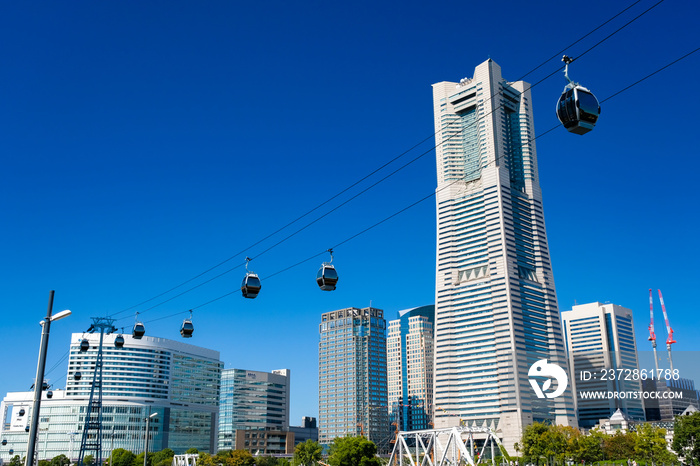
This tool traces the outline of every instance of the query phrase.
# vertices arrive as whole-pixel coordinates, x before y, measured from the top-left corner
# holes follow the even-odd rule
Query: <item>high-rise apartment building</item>
[[[399,319],[389,321],[387,340],[387,362],[389,413],[390,422],[400,431],[406,431],[428,429],[432,427],[433,389],[433,342],[435,306],[430,305],[399,311]]]
[[[368,308],[349,308],[322,314],[319,330],[320,334],[319,351],[319,443],[329,445],[335,437],[363,435],[377,445],[380,452],[388,452],[391,438],[388,419],[387,402],[386,325],[382,309]]]
[[[102,429],[101,458],[108,458],[111,449],[122,448],[135,452],[143,451],[145,444],[145,418],[154,413],[149,426],[149,452],[170,448],[179,454],[194,446],[201,451],[215,452],[219,405],[219,390],[221,367],[219,352],[178,341],[146,336],[137,340],[126,334],[123,347],[115,347],[116,334],[104,335],[103,348],[101,418]],[[71,337],[66,390],[54,390],[50,399],[43,393],[39,422],[37,450],[38,459],[50,459],[62,453],[76,461],[80,448],[85,415],[94,378],[100,335],[75,333]],[[13,455],[26,455],[29,425],[33,403],[33,392],[8,393],[0,405],[0,435],[10,447],[0,449],[0,460],[8,462]],[[89,341],[89,350],[81,351],[80,346],[83,339]]]
[[[634,330],[632,311],[616,304],[603,304],[596,302],[587,304],[573,306],[571,311],[562,312],[565,339],[572,374],[571,381],[577,403],[578,420],[581,427],[590,428],[594,426],[602,419],[610,418],[618,408],[631,421],[645,421],[645,415],[642,398],[594,398],[582,397],[580,393],[635,392],[642,392],[641,380],[630,377],[606,377],[602,372],[612,370],[633,371],[639,369],[639,365]]]
[[[223,369],[221,376],[221,385],[218,444],[218,450],[242,449],[263,454],[283,454],[289,451],[286,438],[289,431],[290,387],[290,369],[275,370],[270,373],[240,369]],[[293,449],[293,439],[288,446]]]
[[[523,427],[535,421],[576,424],[574,405],[570,390],[553,399],[539,399],[529,382],[528,370],[538,359],[567,366],[546,234],[535,147],[532,102],[529,86],[522,81],[508,82],[502,76],[500,67],[490,59],[476,67],[473,78],[465,78],[458,82],[442,82],[433,85],[438,183],[436,193],[437,215],[437,238],[435,344],[435,428],[444,427],[460,421],[467,425],[491,426],[502,433],[505,446],[510,450],[521,434]]]

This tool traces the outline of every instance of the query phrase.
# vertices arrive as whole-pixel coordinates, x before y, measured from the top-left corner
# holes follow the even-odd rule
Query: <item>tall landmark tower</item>
[[[519,441],[523,427],[535,421],[577,425],[571,388],[555,398],[538,398],[530,382],[529,370],[533,363],[542,359],[561,366],[568,372],[546,234],[538,175],[531,96],[526,83],[504,81],[499,66],[490,59],[476,67],[473,79],[433,84],[438,184],[436,193],[437,213],[437,238],[434,395],[436,428],[458,424],[493,427],[511,452],[515,442]]]

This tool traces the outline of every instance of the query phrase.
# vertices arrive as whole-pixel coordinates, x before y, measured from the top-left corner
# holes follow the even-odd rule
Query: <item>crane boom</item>
[[[662,294],[659,289],[658,292],[662,308],[666,326],[667,330],[668,336],[666,343],[670,346],[672,344],[677,342],[673,338],[673,330],[670,326]]]
[[[656,337],[654,331],[654,323],[653,308],[653,304],[652,289],[649,289],[649,297],[650,317],[650,321],[649,330],[650,334],[648,340],[653,342],[652,343],[654,348],[656,347]]]
[[[673,373],[672,350],[672,344],[677,343],[673,338],[673,330],[670,325],[667,314],[662,294],[659,288],[658,292],[666,325],[668,336],[666,341],[668,353],[670,368]]]

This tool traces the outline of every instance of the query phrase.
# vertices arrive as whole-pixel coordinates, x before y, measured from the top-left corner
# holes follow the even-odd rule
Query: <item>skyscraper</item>
[[[639,366],[632,314],[631,310],[614,304],[594,303],[573,306],[571,310],[562,313],[566,343],[572,375],[571,381],[577,400],[578,421],[581,427],[592,428],[602,419],[609,418],[619,408],[631,421],[646,421],[642,398],[606,398],[594,399],[581,397],[581,392],[642,392],[641,380],[628,377],[601,377],[602,370],[638,370]],[[599,374],[588,378],[585,373]]]
[[[535,361],[546,359],[551,363],[567,366],[546,235],[536,156],[531,95],[525,82],[508,82],[502,78],[500,67],[490,59],[476,67],[473,78],[466,78],[458,82],[442,82],[433,85],[438,183],[436,192],[437,230],[435,366],[435,427],[444,427],[460,421],[467,425],[491,426],[502,433],[505,446],[509,448],[519,439],[523,427],[535,421],[553,422],[572,425],[576,422],[571,390],[554,399],[539,399],[529,382],[528,370]]]
[[[435,305],[430,305],[399,311],[399,319],[389,321],[387,341],[387,358],[389,413],[390,423],[396,423],[396,428],[401,431],[419,430],[431,428],[432,422],[433,394],[432,384],[433,380],[433,360],[434,323]]]
[[[389,448],[390,434],[387,407],[386,323],[381,309],[369,307],[363,309],[349,308],[322,314],[322,321],[319,327],[320,336],[319,349],[319,444],[330,444],[335,437],[363,435],[376,444],[380,452],[387,452]]]
[[[278,437],[285,437],[289,430],[290,388],[290,369],[273,370],[271,373],[241,369],[224,369],[221,374],[221,383],[218,446],[218,450],[244,449],[255,452],[259,450],[264,454],[286,453],[283,441],[276,451],[267,442],[269,432],[279,432]]]

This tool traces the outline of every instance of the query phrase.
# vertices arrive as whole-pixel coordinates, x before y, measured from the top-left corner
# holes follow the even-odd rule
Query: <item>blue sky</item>
[[[136,309],[145,310],[221,272],[235,270],[142,314],[149,335],[177,339],[180,322],[194,307],[195,334],[190,343],[218,350],[227,367],[267,371],[284,367],[292,370],[292,424],[317,413],[317,328],[322,312],[372,304],[393,319],[399,310],[434,302],[435,206],[431,198],[345,243],[347,239],[433,192],[436,185],[431,84],[471,77],[475,66],[491,57],[509,80],[517,80],[553,55],[557,56],[524,79],[534,84],[560,68],[560,51],[629,5],[593,0],[582,9],[547,0],[533,3],[499,2],[264,2],[4,2],[0,8],[0,119],[2,224],[0,282],[5,370],[0,378],[0,393],[29,389],[35,374],[41,327],[50,289],[56,290],[55,311],[70,308],[74,315],[53,325],[47,369],[56,389],[64,386],[70,333],[86,330],[92,317],[118,313],[118,327],[131,327]],[[547,229],[560,308],[594,301],[611,302],[633,309],[639,347],[647,350],[648,288],[655,288],[657,336],[661,344],[666,337],[656,291],[662,289],[677,341],[673,351],[697,351],[698,213],[697,95],[693,84],[700,71],[698,52],[605,103],[596,130],[582,137],[558,128],[536,139]],[[698,47],[697,2],[667,0],[574,62],[569,73],[603,100]],[[566,82],[560,72],[532,88],[536,135],[558,125],[553,108]],[[339,243],[334,260],[341,278],[336,292],[319,291],[313,279],[324,255],[282,271]],[[575,58],[655,3],[645,0],[565,52]],[[251,246],[428,137],[428,142],[267,241]],[[263,277],[263,290],[256,300],[244,300],[238,292],[202,306],[239,288],[246,255],[253,258],[250,268]],[[414,163],[274,248],[267,249],[425,151]],[[168,295],[126,311],[231,257],[224,265]]]

